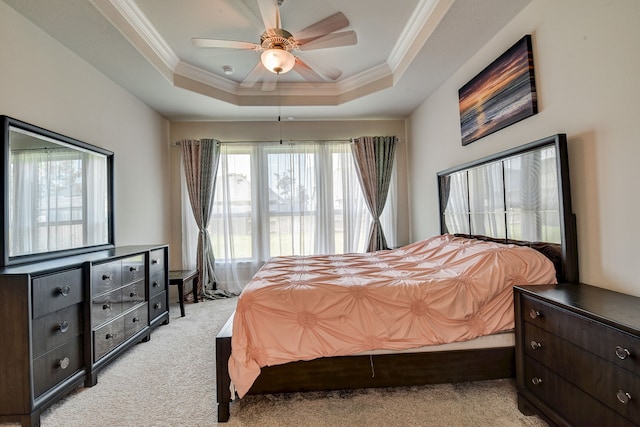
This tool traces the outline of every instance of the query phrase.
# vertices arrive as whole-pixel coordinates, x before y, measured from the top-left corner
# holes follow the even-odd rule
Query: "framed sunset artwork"
[[[462,144],[463,146],[524,119],[537,113],[537,99],[535,83],[531,36],[526,35],[516,43],[460,89],[459,94],[459,104]]]

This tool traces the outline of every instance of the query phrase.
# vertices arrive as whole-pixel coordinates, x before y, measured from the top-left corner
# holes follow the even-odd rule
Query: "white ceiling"
[[[260,85],[245,89],[240,84],[259,59],[259,52],[245,50],[196,48],[191,43],[192,37],[238,40],[257,43],[264,28],[256,0],[2,0],[163,116],[171,120],[272,120],[279,115],[301,120],[405,118],[524,7],[531,0],[285,0],[280,8],[282,27],[295,35],[297,31],[337,12],[343,12],[351,24],[343,30],[354,30],[358,38],[357,45],[299,52],[301,59],[320,66],[330,66],[343,72],[336,81],[306,81],[293,71],[279,76],[276,90],[263,91]],[[234,68],[233,75],[225,75],[222,69],[226,64]]]

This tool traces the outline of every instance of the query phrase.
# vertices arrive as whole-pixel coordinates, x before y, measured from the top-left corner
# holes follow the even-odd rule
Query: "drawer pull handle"
[[[152,264],[159,264],[159,261],[161,260],[157,259],[153,259],[152,262]]]
[[[57,288],[57,293],[60,295],[65,297],[69,295],[71,288],[69,285],[65,285],[65,286]]]
[[[631,399],[631,395],[629,393],[622,390],[618,390],[618,391],[616,394],[618,400],[623,404],[628,404]]]
[[[102,275],[102,280],[104,281],[108,281],[112,280],[113,276],[111,273],[107,273]]]
[[[138,271],[138,267],[134,266],[131,266],[129,269],[130,272],[136,272]]]
[[[141,320],[137,317],[134,317],[132,320],[133,323],[139,322]]]
[[[530,308],[529,314],[532,319],[535,319],[542,316],[541,312],[533,308],[531,310]]]
[[[530,343],[531,348],[534,350],[538,350],[542,348],[542,344],[541,343],[534,340],[533,339]]]
[[[534,385],[537,386],[541,384],[543,382],[541,378],[537,377],[533,377],[532,380],[531,380]]]
[[[116,337],[116,335],[112,333],[108,333],[105,335],[105,339],[115,339]]]
[[[629,350],[620,346],[617,346],[615,350],[616,355],[619,359],[624,360],[630,356],[630,354]]]
[[[157,287],[159,286],[159,282],[158,281],[154,281],[152,285],[153,287]]]
[[[160,309],[162,308],[162,304],[159,302],[154,304],[154,309]]]
[[[70,364],[70,360],[69,357],[64,357],[63,359],[59,359],[58,362],[58,367],[63,370],[68,368]]]
[[[65,333],[68,331],[69,327],[69,322],[65,320],[58,325],[58,329],[61,333]]]
[[[111,309],[111,304],[109,303],[107,304],[103,304],[102,308],[104,309],[102,310],[107,310]]]
[[[131,298],[137,297],[138,295],[138,293],[136,292],[131,292],[130,295]]]

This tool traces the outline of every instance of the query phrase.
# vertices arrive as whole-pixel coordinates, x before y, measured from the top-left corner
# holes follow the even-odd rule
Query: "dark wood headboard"
[[[540,251],[554,262],[559,282],[579,282],[576,225],[575,216],[572,212],[566,134],[558,134],[437,173],[439,192],[441,232],[508,243],[530,246]]]

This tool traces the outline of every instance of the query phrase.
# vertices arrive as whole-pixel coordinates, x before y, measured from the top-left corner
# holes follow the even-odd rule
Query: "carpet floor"
[[[79,389],[42,413],[42,427],[170,427],[203,427],[216,425],[214,337],[235,308],[236,298],[210,301],[186,305],[186,317],[180,318],[178,306],[171,305],[171,324],[155,329],[149,342],[136,345],[98,374],[98,386]],[[228,427],[243,426],[540,426],[547,426],[539,417],[525,417],[517,410],[514,380],[501,380],[424,386],[330,392],[296,393],[277,395],[248,396],[233,403]]]

